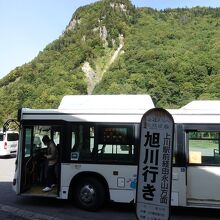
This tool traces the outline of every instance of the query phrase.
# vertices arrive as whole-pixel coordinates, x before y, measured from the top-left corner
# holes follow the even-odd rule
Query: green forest
[[[220,99],[220,8],[184,8],[160,10],[160,11],[145,7],[137,8],[128,0],[103,0],[78,9],[74,12],[71,20],[64,31],[59,37],[52,42],[30,62],[16,68],[0,80],[0,124],[10,118],[16,118],[17,110],[22,107],[35,108],[57,108],[61,99],[64,95],[85,94],[147,94],[151,95],[156,106],[166,108],[178,108],[193,100],[200,99]]]

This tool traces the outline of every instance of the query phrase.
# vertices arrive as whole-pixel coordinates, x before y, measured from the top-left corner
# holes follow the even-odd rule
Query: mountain
[[[129,0],[102,0],[76,10],[66,28],[60,37],[51,43],[30,62],[17,68],[12,71],[0,81],[0,124],[9,118],[15,118],[17,110],[21,107],[40,108],[57,108],[62,97],[67,94],[150,94],[158,107],[179,107],[195,99],[220,99],[220,93],[220,8],[203,8],[197,7],[190,9],[168,9],[159,11],[148,8],[135,8]]]

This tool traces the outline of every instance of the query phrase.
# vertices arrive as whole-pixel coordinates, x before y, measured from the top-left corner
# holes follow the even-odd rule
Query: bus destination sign
[[[171,193],[172,173],[172,152],[173,144],[174,122],[172,116],[166,110],[159,108],[155,108],[146,112],[143,116],[141,121],[140,142],[140,151],[138,171],[138,176],[136,204],[136,215],[139,220],[168,220],[170,217]]]

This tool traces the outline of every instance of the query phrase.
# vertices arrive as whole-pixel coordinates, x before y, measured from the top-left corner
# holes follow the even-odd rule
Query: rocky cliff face
[[[87,90],[88,94],[92,94],[93,91],[96,85],[101,81],[104,74],[111,66],[114,62],[120,55],[122,52],[123,54],[122,49],[124,45],[124,39],[123,35],[119,35],[119,41],[120,43],[117,49],[112,51],[109,55],[110,55],[106,62],[102,68],[96,65],[96,69],[94,70],[87,61],[83,64],[82,69],[83,73],[84,72],[87,79]]]
[[[68,25],[63,33],[64,34],[71,30],[73,30],[77,27],[76,26],[80,24],[80,19],[76,17],[77,18],[72,19]]]
[[[114,1],[103,1],[105,4],[105,8],[107,8],[106,13],[102,13],[98,16],[93,17],[93,27],[92,31],[96,34],[98,34],[104,48],[108,49],[110,44],[112,45],[112,49],[108,51],[105,55],[106,58],[104,62],[101,67],[97,61],[93,68],[87,59],[82,65],[82,70],[85,74],[87,83],[87,90],[88,94],[92,94],[93,90],[97,84],[101,81],[104,74],[111,66],[115,60],[117,60],[121,53],[124,45],[124,36],[122,32],[118,32],[118,37],[112,36],[111,32],[108,28],[106,24],[109,18],[108,14],[112,12],[116,12],[120,15],[126,17],[129,15],[129,10],[127,5],[120,2]],[[84,25],[82,20],[87,20],[81,15],[82,11],[80,10],[75,13],[75,14],[69,23],[64,32],[66,34],[72,31],[80,31],[80,25]],[[90,38],[89,33],[83,35],[82,40],[85,41]],[[115,43],[118,42],[118,44]]]

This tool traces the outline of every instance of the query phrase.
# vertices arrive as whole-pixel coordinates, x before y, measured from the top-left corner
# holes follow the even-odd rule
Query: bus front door
[[[32,144],[33,128],[31,127],[25,127],[23,133],[23,140],[21,144],[22,148],[21,167],[21,177],[20,192],[23,193],[29,189],[30,189],[31,185],[32,174],[33,166],[32,162],[33,162],[32,148]]]
[[[47,179],[47,173],[48,161],[45,156],[47,152],[47,147],[42,141],[42,137],[47,134],[55,143],[56,146],[60,146],[60,135],[61,127],[54,126],[48,125],[36,125],[32,126],[24,127],[23,135],[22,148],[21,170],[21,174],[20,191],[22,194],[47,196],[50,197],[57,197],[59,190],[58,190],[60,179],[59,168],[60,164],[58,163],[56,164],[56,168],[54,168],[54,179],[56,178],[55,188],[54,186],[48,193],[41,190],[45,188]],[[57,158],[60,158],[60,153],[57,153]]]

